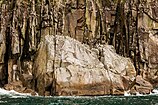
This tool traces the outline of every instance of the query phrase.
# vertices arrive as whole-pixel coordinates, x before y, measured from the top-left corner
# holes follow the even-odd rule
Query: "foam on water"
[[[130,90],[126,91],[124,91],[124,96],[140,96],[153,95],[158,95],[158,89],[153,89],[151,93],[150,91],[150,94],[144,94],[146,95],[142,94],[138,93],[140,92],[136,92],[136,95],[134,95],[130,94]]]
[[[20,93],[13,90],[11,90],[9,91],[2,88],[0,88],[0,96],[7,95],[7,96],[11,96],[15,98],[17,97],[18,99],[18,97],[31,96],[31,94],[29,93]],[[136,95],[134,95],[130,94],[130,93],[129,89],[128,91],[124,91],[124,96],[147,96],[143,94],[141,94],[138,92],[137,91]],[[64,97],[71,98],[83,98],[82,96],[56,96],[59,98],[66,98]],[[147,95],[158,95],[158,89],[153,89],[155,90],[151,90],[153,91],[149,94]],[[91,97],[88,96],[84,96],[84,98],[89,98]],[[99,96],[102,97],[109,97],[107,96]],[[47,97],[51,97],[53,96],[49,96]],[[39,94],[35,95],[38,96],[38,95]],[[97,97],[99,97],[98,95]]]
[[[0,88],[0,93],[1,97],[2,95],[15,96],[31,96],[31,94],[27,93],[20,93],[13,90],[10,90],[10,91]]]
[[[36,97],[32,96],[28,96],[28,94],[19,93],[13,90],[9,91],[5,90],[1,88],[0,89],[0,104],[11,105],[47,105],[158,105],[158,99],[157,101],[158,95],[158,90],[154,89],[150,95],[144,95],[137,93],[136,95],[132,95],[128,93],[131,91],[126,91],[125,94],[125,96],[114,96],[110,95],[100,96],[54,96],[46,97],[40,96]],[[5,95],[9,95],[9,97],[5,97]],[[3,96],[4,94],[4,98]],[[130,97],[127,97],[128,96]]]
[[[124,91],[124,96],[131,96],[130,92],[129,94],[129,89],[128,91]]]
[[[153,89],[153,91],[149,94],[152,95],[158,95],[158,89]]]

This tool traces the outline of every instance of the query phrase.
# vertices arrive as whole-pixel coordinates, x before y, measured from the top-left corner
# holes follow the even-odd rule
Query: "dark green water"
[[[0,96],[0,105],[158,105],[158,95],[150,95],[148,96],[106,96],[98,97],[100,96],[92,97],[35,97],[29,96],[25,97],[17,96]]]

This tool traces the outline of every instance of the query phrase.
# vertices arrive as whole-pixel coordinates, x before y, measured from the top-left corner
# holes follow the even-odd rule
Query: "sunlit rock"
[[[90,49],[88,45],[82,44],[78,41],[66,36],[59,36],[55,35],[57,36],[46,36],[45,45],[46,43],[47,48],[46,63],[47,61],[46,70],[47,74],[52,73],[54,69],[57,85],[58,85],[57,91],[59,95],[94,95],[115,94],[124,94],[125,86],[124,84],[123,86],[122,76],[127,76],[130,78],[135,78],[136,74],[134,67],[131,62],[130,59],[122,57],[115,53],[115,51],[112,46],[108,45],[102,46],[98,46],[98,50],[102,49],[103,53],[101,62],[98,58],[99,57],[96,52],[96,51]],[[51,83],[52,79],[52,75],[47,75],[46,86],[47,88]],[[52,68],[54,64],[55,69]],[[42,56],[38,56],[40,57],[41,60]],[[54,43],[54,39],[55,41],[57,43]]]

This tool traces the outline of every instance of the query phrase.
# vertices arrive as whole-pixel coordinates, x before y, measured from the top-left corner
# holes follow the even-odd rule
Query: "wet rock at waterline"
[[[140,93],[141,94],[150,94],[153,88],[152,84],[149,82],[143,79],[143,77],[138,75],[135,80],[134,83],[135,81],[135,85],[130,89],[129,93],[134,94]]]
[[[8,84],[5,85],[4,88],[5,89],[10,91],[13,90],[20,93],[27,93],[33,95],[37,95],[37,93],[33,90],[26,87],[23,87],[23,85],[21,81],[15,81],[17,82],[12,82]]]
[[[72,38],[65,36],[55,36],[55,37],[50,35],[45,37],[45,41],[42,43],[38,53],[38,55],[35,61],[34,68],[36,71],[34,78],[36,81],[37,92],[41,95],[52,93],[56,95],[94,95],[117,94],[124,94],[124,90],[125,91],[132,88],[136,83],[132,81],[137,80],[136,76],[136,72],[134,67],[130,60],[130,59],[122,57],[115,53],[115,51],[113,47],[109,45],[99,45],[95,48],[91,48],[87,45],[81,43]],[[142,78],[143,81],[145,81],[144,85],[142,85],[143,93],[149,93],[143,87],[149,84],[147,90],[152,90],[151,83],[147,82]],[[137,88],[134,88],[136,92]]]

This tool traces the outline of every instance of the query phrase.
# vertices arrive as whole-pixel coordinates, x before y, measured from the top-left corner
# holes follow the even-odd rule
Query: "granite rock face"
[[[39,54],[37,57],[37,61],[34,65],[38,65],[37,71],[42,68],[43,67],[47,69],[42,69],[43,71],[39,73],[37,72],[36,75],[39,74],[38,76],[39,80],[37,80],[37,83],[40,83],[42,80],[45,84],[45,88],[40,88],[37,92],[42,94],[41,91],[50,91],[55,90],[56,95],[93,95],[116,94],[124,94],[124,91],[129,90],[136,84],[132,84],[134,80],[138,81],[136,77],[136,72],[134,67],[130,60],[130,59],[122,57],[115,53],[115,51],[113,47],[109,45],[99,45],[95,48],[90,49],[90,47],[78,41],[66,36],[51,36],[49,35],[45,37],[44,47],[40,48],[42,49],[44,48],[47,52],[45,56],[40,55],[43,50],[39,50]],[[42,83],[41,85],[37,85],[38,88],[43,87]],[[152,90],[152,85],[150,85],[149,89]],[[98,54],[101,54],[101,58],[99,58]],[[39,59],[43,60],[40,63],[39,60]],[[54,85],[53,81],[54,79],[55,81],[55,85]],[[145,81],[144,79],[141,80]],[[150,84],[149,82],[146,83]],[[44,78],[43,80],[41,79]],[[122,79],[125,78],[127,79]]]
[[[156,22],[158,18],[157,12],[158,10],[157,1],[142,1],[139,3],[135,1],[114,0],[33,0],[13,0],[6,2],[0,2],[0,79],[0,87],[3,87],[7,84],[11,84],[17,81],[22,81],[22,87],[30,88],[36,91],[41,95],[92,95],[115,94],[123,94],[123,91],[130,90],[134,92],[140,90],[141,93],[149,93],[153,86],[149,86],[147,80],[155,87],[158,87],[157,66],[157,37],[156,39],[158,23]],[[136,71],[140,71],[141,80],[145,80],[147,85],[144,85],[137,83],[138,78],[132,63],[135,65]],[[146,33],[139,33],[139,29],[143,29]],[[137,88],[147,87],[147,89],[137,89]],[[114,49],[112,46],[106,45],[106,43],[114,46]],[[148,34],[154,30],[154,33]],[[63,35],[54,37],[52,37],[56,35]],[[131,57],[129,58],[125,58],[123,57]]]
[[[141,34],[140,46],[141,50],[140,48],[141,56],[141,60],[142,64],[141,67],[142,71],[141,69],[141,74],[143,77],[144,78],[152,83],[154,87],[157,87],[158,85],[158,73],[157,75],[158,69],[158,52],[157,54],[158,48],[158,39],[156,35],[154,37],[154,32],[150,32],[150,33]]]

